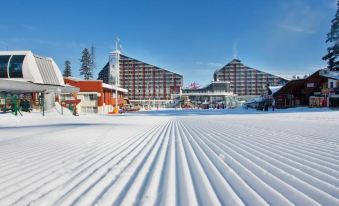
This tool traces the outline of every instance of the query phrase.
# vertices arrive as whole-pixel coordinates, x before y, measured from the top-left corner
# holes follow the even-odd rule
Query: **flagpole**
[[[113,51],[109,53],[109,68],[108,81],[108,85],[109,83],[112,87],[112,91],[113,89],[113,79],[112,70],[114,66],[113,62],[114,52],[115,51]],[[110,112],[110,107],[109,105],[108,112],[109,114]],[[113,107],[113,111],[114,113],[114,109]],[[109,97],[110,99],[112,98],[110,97]],[[113,98],[113,93],[112,96]],[[109,102],[111,102],[110,100]]]
[[[119,59],[120,55],[119,46],[118,47],[119,38],[117,38],[116,41],[116,66],[115,73],[116,71],[115,78],[115,106],[116,110],[118,110],[118,87],[119,71],[120,63]]]

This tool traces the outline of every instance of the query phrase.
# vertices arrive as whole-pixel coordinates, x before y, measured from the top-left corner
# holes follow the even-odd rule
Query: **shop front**
[[[339,108],[339,87],[337,88],[330,89],[329,102],[329,107],[332,107]]]
[[[327,103],[325,96],[310,96],[309,99],[309,106],[312,107],[326,107]]]
[[[314,92],[312,96],[309,97],[309,106],[312,107],[328,107],[329,91],[327,88],[322,88],[320,92]]]

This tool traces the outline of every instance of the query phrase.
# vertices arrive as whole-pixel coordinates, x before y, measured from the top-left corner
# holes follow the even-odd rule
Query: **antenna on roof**
[[[233,45],[233,59],[237,59],[237,42],[234,42]]]
[[[96,59],[95,54],[95,48],[93,42],[90,48],[91,63],[93,71],[94,70],[96,70],[96,66],[95,57]]]
[[[122,46],[120,42],[120,38],[118,37],[116,37],[116,47],[115,52],[122,53]]]

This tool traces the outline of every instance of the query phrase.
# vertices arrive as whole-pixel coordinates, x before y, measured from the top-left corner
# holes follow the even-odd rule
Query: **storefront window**
[[[25,57],[25,55],[13,55],[10,61],[9,70],[9,77],[12,78],[23,78],[22,67],[23,61]]]
[[[97,100],[97,95],[95,94],[90,94],[89,97],[90,100]]]
[[[98,99],[97,94],[85,94],[84,96],[84,100],[89,101],[97,100]]]
[[[10,55],[4,55],[0,56],[0,78],[8,78],[7,69],[8,62],[10,58]]]

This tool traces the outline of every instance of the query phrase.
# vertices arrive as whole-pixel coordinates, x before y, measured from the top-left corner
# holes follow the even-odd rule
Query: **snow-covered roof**
[[[339,80],[339,71],[331,71],[324,69],[325,70],[321,70],[319,73],[320,76],[326,77],[332,79]]]
[[[120,87],[117,87],[115,85],[105,84],[107,83],[102,83],[102,87],[105,88],[109,89],[116,90],[116,87],[117,89],[117,90],[124,93],[128,93],[128,90]]]
[[[102,82],[102,85],[103,88],[115,90],[117,88],[117,90],[124,93],[128,93],[128,90],[120,87],[116,87],[115,85],[112,85],[104,83],[103,84],[102,80],[86,80],[75,77],[67,77],[64,79],[68,79],[79,82],[80,81],[87,81],[98,82]]]
[[[71,93],[78,92],[79,88],[73,86],[67,85],[52,85],[35,83],[22,80],[10,79],[0,79],[0,91],[15,93],[36,92],[52,91],[56,92],[67,93]]]
[[[80,81],[84,80],[78,77],[68,76],[69,77],[64,77],[64,78],[76,81]],[[95,81],[97,81],[96,79]]]
[[[270,91],[271,89],[272,94],[274,94],[278,91],[284,86],[282,85],[278,85],[280,86],[269,86]]]

